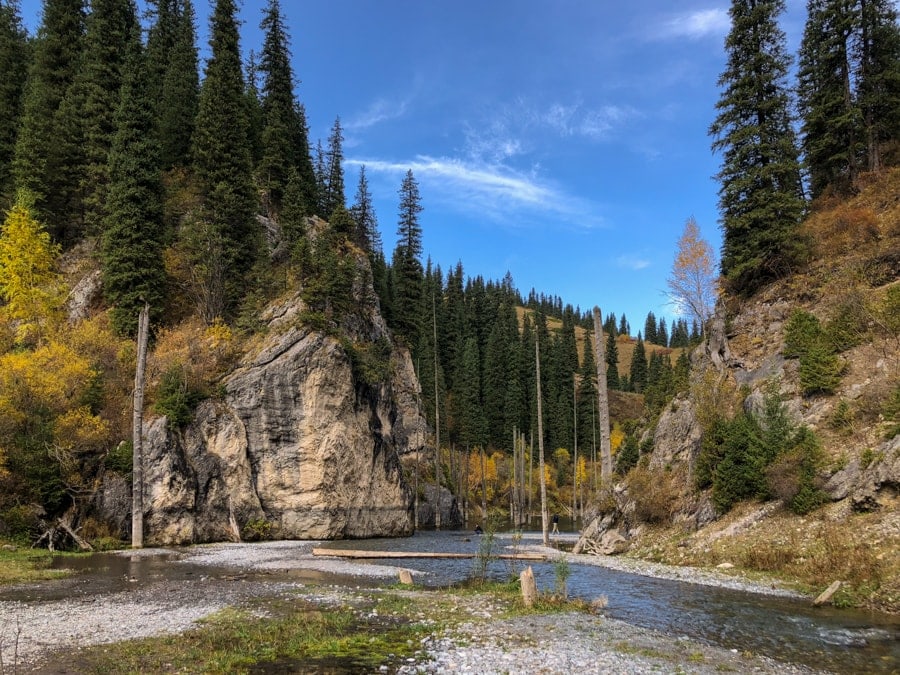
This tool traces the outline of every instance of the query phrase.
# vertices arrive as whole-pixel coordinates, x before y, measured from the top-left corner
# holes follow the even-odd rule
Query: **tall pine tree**
[[[399,334],[411,345],[417,344],[420,330],[419,313],[422,295],[423,271],[420,259],[422,252],[422,230],[419,220],[419,214],[422,210],[419,189],[412,170],[408,170],[399,190],[400,200],[398,219],[397,242],[392,261],[392,272],[394,280],[394,323]]]
[[[85,225],[89,233],[97,234],[102,231],[109,179],[108,174],[109,154],[115,129],[114,118],[119,102],[126,57],[140,41],[140,32],[133,0],[91,0],[91,14],[87,18],[84,58],[77,84],[82,90],[81,120],[83,127],[83,150],[84,166],[80,167],[81,195],[83,200]]]
[[[119,106],[115,117],[116,131],[109,156],[109,184],[106,222],[102,243],[102,272],[104,292],[112,307],[111,318],[114,330],[123,335],[132,335],[136,332],[138,315],[145,302],[150,304],[152,318],[159,319],[165,308],[165,273],[163,261],[163,233],[162,192],[157,144],[153,133],[155,124],[152,101],[148,98],[146,65],[138,46],[134,45],[125,66]]]
[[[247,132],[246,104],[234,0],[217,0],[211,20],[210,33],[210,54],[200,95],[198,115],[193,140],[193,163],[204,205],[201,226],[195,230],[195,260],[204,281],[203,315],[208,319],[225,316],[232,312],[248,289],[250,272],[261,251],[260,232],[255,219],[256,198],[252,182],[251,150]]]
[[[70,226],[70,214],[66,212],[66,196],[72,192],[71,177],[65,170],[65,158],[61,152],[65,140],[78,136],[73,129],[62,128],[59,113],[63,98],[74,82],[79,68],[83,44],[85,18],[83,0],[46,0],[40,25],[34,45],[33,58],[24,95],[21,122],[17,135],[13,164],[13,176],[16,187],[27,190],[34,198],[34,213],[41,221],[46,222],[50,233],[58,242],[73,243],[77,235]]]
[[[323,217],[328,220],[336,209],[345,207],[345,195],[343,165],[343,133],[339,117],[334,122],[328,141],[328,145],[324,160],[324,167],[325,171],[323,184],[324,192],[322,199]]]
[[[22,109],[22,98],[30,57],[30,48],[27,38],[27,34],[22,24],[17,0],[0,2],[0,71],[4,74],[0,81],[0,119],[5,121],[0,127],[0,204],[5,206],[6,198],[12,194],[12,163],[15,147],[17,130]]]
[[[733,0],[730,11],[732,26],[725,42],[727,65],[718,82],[722,92],[716,106],[718,113],[710,128],[713,150],[722,153],[722,165],[717,177],[720,181],[719,200],[723,238],[721,270],[733,292],[751,294],[763,284],[788,272],[801,258],[803,252],[797,230],[805,209],[797,147],[792,127],[791,102],[786,81],[791,59],[785,48],[785,37],[776,20],[784,9],[784,0]]]
[[[900,163],[900,152],[896,149],[900,141],[900,29],[897,11],[890,0],[860,0],[860,27],[856,50],[858,62],[858,96],[866,136],[867,166],[870,171],[879,171],[887,162],[886,152],[892,147],[894,153],[891,163]]]
[[[290,37],[285,26],[279,0],[269,0],[261,25],[265,35],[259,68],[263,76],[262,93],[263,127],[261,137],[261,160],[257,169],[258,181],[262,189],[269,193],[269,200],[276,208],[280,206],[282,195],[291,170],[297,171],[307,215],[311,215],[317,207],[316,180],[310,153],[305,113],[303,108],[296,100],[294,92],[294,74],[291,67],[289,45]]]
[[[167,48],[159,91],[159,98],[155,99],[158,135],[160,146],[161,167],[165,170],[175,167],[181,167],[190,165],[192,138],[199,105],[199,79],[194,8],[190,0],[177,0],[174,5],[171,45]]]
[[[808,0],[807,7],[808,16],[799,52],[798,105],[802,121],[802,142],[805,165],[809,176],[810,196],[816,199],[828,186],[843,195],[849,192],[857,175],[863,148],[862,118],[852,90],[853,66],[851,59],[852,40],[857,23],[855,3],[848,0]]]

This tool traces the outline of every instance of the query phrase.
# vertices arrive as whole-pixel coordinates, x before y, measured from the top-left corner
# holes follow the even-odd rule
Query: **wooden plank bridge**
[[[349,550],[325,548],[313,548],[311,553],[315,556],[352,558],[357,559],[421,559],[425,558],[436,559],[472,559],[478,557],[480,553],[408,551],[383,551],[361,550]],[[513,554],[494,554],[486,557],[493,559],[533,561],[542,562],[548,559],[546,555],[538,553],[515,553]]]

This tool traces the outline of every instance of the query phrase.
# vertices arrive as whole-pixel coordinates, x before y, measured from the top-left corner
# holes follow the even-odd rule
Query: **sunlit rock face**
[[[418,384],[407,350],[389,345],[389,367],[382,381],[366,381],[356,370],[347,346],[347,333],[356,344],[371,344],[389,337],[376,305],[368,315],[345,327],[344,340],[307,326],[297,318],[303,301],[295,297],[268,311],[266,339],[224,379],[221,395],[200,404],[191,423],[181,430],[170,429],[164,417],[153,420],[145,427],[145,539],[148,544],[163,545],[260,538],[323,539],[410,535],[413,530],[412,494],[402,475],[399,455],[417,449],[429,436],[417,402]]]

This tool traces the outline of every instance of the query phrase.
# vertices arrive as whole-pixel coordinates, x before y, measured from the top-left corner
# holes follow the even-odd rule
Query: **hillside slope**
[[[749,299],[727,298],[718,317],[722,336],[694,352],[691,392],[674,400],[652,427],[654,449],[617,491],[617,505],[594,522],[582,546],[597,549],[606,532],[613,530],[630,542],[630,554],[680,564],[717,565],[726,562],[740,569],[782,575],[819,591],[836,579],[845,582],[835,601],[842,604],[868,604],[896,612],[900,608],[900,361],[900,170],[861,183],[858,195],[846,200],[821,199],[804,225],[802,233],[810,238],[812,255],[806,268],[768,287]],[[794,439],[758,473],[763,485],[749,498],[724,500],[726,471],[738,476],[734,463],[759,461],[727,430],[740,429],[737,419],[763,419],[754,432],[764,439],[781,433]],[[779,417],[766,428],[767,405],[779,405],[787,431],[772,430]],[[797,493],[808,465],[810,499],[798,506]],[[728,447],[740,447],[742,454],[730,457]]]

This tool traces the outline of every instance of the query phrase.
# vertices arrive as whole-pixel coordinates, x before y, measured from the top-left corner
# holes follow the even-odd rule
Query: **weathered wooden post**
[[[527,566],[520,574],[520,583],[524,605],[529,608],[533,606],[537,598],[537,589],[535,580],[531,566]]]

